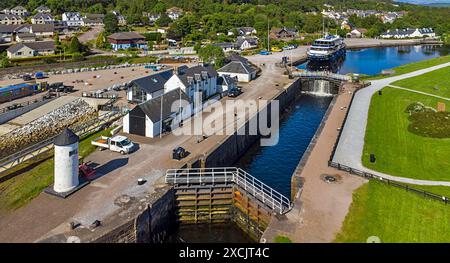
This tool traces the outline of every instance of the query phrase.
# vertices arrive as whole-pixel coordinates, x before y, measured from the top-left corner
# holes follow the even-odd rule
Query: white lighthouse
[[[54,143],[54,148],[55,152],[54,157],[54,186],[53,190],[58,193],[63,193],[71,191],[79,185],[78,151],[79,137],[69,129],[66,128],[62,133],[55,138]]]

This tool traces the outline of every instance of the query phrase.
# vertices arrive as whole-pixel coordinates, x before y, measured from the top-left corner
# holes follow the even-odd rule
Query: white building
[[[255,28],[251,27],[239,27],[235,29],[238,35],[241,36],[246,36],[255,35],[257,32]],[[234,30],[229,30],[228,33],[229,37],[230,36],[234,35]]]
[[[22,16],[27,16],[28,14],[27,8],[26,10],[23,6],[17,6],[13,8],[10,11],[11,14],[20,16],[24,17]]]
[[[173,70],[168,70],[147,76],[131,81],[129,86],[127,90],[127,100],[132,103],[142,103],[151,99],[159,96],[164,93],[164,86],[167,81],[171,78],[173,74]]]
[[[172,130],[173,126],[178,127],[178,123],[183,120],[192,116],[192,104],[189,98],[179,87],[168,92],[138,105],[129,112],[123,119],[123,132],[152,138],[156,137],[162,133]]]
[[[254,79],[256,78],[256,74],[257,70],[249,65],[241,61],[231,61],[231,62],[227,64],[223,67],[217,70],[219,76],[229,75],[232,78],[236,78],[240,82],[249,82]]]
[[[19,25],[23,23],[25,23],[24,22],[23,18],[17,15],[11,14],[0,14],[0,25]]]
[[[67,26],[72,27],[79,27],[84,25],[83,22],[83,17],[77,12],[66,12],[62,14],[62,21],[66,22]]]
[[[54,169],[55,173],[53,190],[58,193],[63,193],[68,192],[75,189],[79,184],[79,159],[78,153],[79,137],[69,129],[65,129],[62,133],[55,138],[54,143]]]
[[[165,87],[165,93],[180,88],[193,102],[195,93],[196,92],[202,92],[202,99],[205,100],[218,92],[217,89],[217,73],[215,69],[210,65],[206,66],[199,65],[187,69],[182,71],[175,74],[166,82]]]
[[[42,5],[38,7],[37,6],[36,11],[39,13],[47,13],[47,14],[51,13],[51,9],[46,6]]]
[[[407,28],[405,29],[401,29],[389,30],[384,33],[379,37],[384,38],[395,38],[399,39],[406,38],[424,38],[426,37],[433,38],[437,36],[432,28],[420,28],[422,29],[416,28]]]
[[[183,14],[183,10],[177,7],[174,7],[170,8],[166,10],[166,14],[173,20],[176,20],[180,18]]]
[[[33,16],[31,20],[32,24],[52,24],[54,21],[54,19],[50,14],[46,13],[37,13],[37,14]]]
[[[218,78],[217,87],[217,91],[223,96],[225,96],[229,90],[236,88],[237,88],[237,84],[238,80],[237,77],[231,77],[230,75],[224,74]]]
[[[235,49],[242,50],[246,50],[256,48],[258,47],[258,39],[257,37],[245,36],[239,36],[236,41],[235,44]]]

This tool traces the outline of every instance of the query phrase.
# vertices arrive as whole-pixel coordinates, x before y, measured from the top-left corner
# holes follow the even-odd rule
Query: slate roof
[[[415,32],[416,30],[416,28],[409,28],[405,29],[401,29],[389,30],[386,32],[381,35],[409,35]],[[421,28],[419,29],[418,29],[421,34],[429,34],[434,33],[433,29],[431,28]]]
[[[229,87],[236,84],[238,82],[237,77],[232,78],[230,75],[226,74],[224,74],[224,75],[218,78],[217,85],[224,86],[224,85]]]
[[[67,128],[57,136],[54,140],[54,145],[59,146],[65,146],[73,144],[79,141],[79,137],[71,130]]]
[[[12,34],[17,26],[18,25],[0,25],[0,33],[7,33]]]
[[[40,19],[49,20],[53,20],[53,18],[50,14],[42,13],[38,13],[32,17],[35,19]]]
[[[244,63],[247,64],[249,63],[248,59],[239,55],[235,54],[232,54],[225,59],[230,62],[233,61],[239,61]]]
[[[218,70],[218,72],[234,73],[243,74],[249,74],[255,70],[248,65],[249,64],[244,64],[243,62],[239,61],[232,61],[223,67]]]
[[[109,39],[120,40],[126,40],[137,39],[141,39],[145,40],[145,37],[135,32],[120,32],[112,34],[108,37]]]
[[[36,8],[37,11],[46,11],[51,9],[47,7],[48,6],[42,5]]]
[[[234,48],[235,44],[234,46],[234,43],[228,42],[223,42],[219,43],[215,43],[211,45],[216,46],[223,48],[221,49],[228,48]]]
[[[31,25],[31,31],[34,33],[53,32],[54,32],[54,25],[52,24],[35,24]]]
[[[17,15],[11,14],[4,14],[0,13],[0,20],[3,20],[7,18],[11,20],[14,18],[17,20],[21,20],[21,17]]]
[[[195,81],[202,81],[213,77],[217,77],[217,71],[210,65],[205,66],[201,65],[199,65],[186,69],[183,74],[179,74],[178,76],[182,82],[186,87],[188,87]]]
[[[242,36],[238,37],[235,44],[237,47],[241,47],[242,45],[245,41],[249,42],[249,44],[254,45],[258,45],[258,39],[255,37],[247,37]]]
[[[52,50],[55,48],[54,45],[54,41],[40,41],[38,42],[34,42],[20,43],[13,45],[7,49],[8,52],[13,53],[17,52],[19,50],[25,46],[28,47],[33,50],[37,51]]]
[[[142,110],[150,119],[153,123],[159,122],[161,118],[161,100],[162,102],[162,119],[164,120],[171,116],[173,112],[171,110],[173,103],[180,99],[180,91],[181,93],[181,99],[187,101],[191,103],[190,99],[180,88],[173,90],[166,93],[161,96],[152,99],[138,105]]]
[[[151,93],[164,89],[164,85],[170,78],[173,74],[173,70],[170,70],[162,72],[148,76],[147,76],[131,81],[131,84],[136,86],[140,88],[146,92],[147,93]]]

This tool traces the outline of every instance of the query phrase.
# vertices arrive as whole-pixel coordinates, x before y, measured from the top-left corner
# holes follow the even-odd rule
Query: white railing
[[[165,180],[167,184],[178,185],[188,184],[189,185],[218,184],[235,184],[247,193],[277,213],[284,214],[292,209],[292,204],[289,199],[240,168],[232,167],[227,167],[223,168],[201,168],[179,169],[171,169],[167,170]]]
[[[351,80],[351,77],[346,75],[343,75],[325,71],[304,71],[300,72],[294,72],[293,71],[292,76],[297,77],[304,77],[317,78],[317,77],[334,79],[338,80],[347,81]]]

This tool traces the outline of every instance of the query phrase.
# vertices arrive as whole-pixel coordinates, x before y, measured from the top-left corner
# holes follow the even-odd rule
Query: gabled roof
[[[232,61],[223,67],[218,70],[218,72],[234,73],[243,74],[249,74],[255,70],[248,65],[249,64],[244,64],[243,62],[239,61]]]
[[[7,33],[12,34],[17,26],[18,25],[0,25],[0,33]]]
[[[224,74],[224,75],[218,78],[217,85],[223,86],[227,86],[229,87],[234,85],[238,82],[237,77],[232,78],[230,75],[226,74]]]
[[[40,6],[35,9],[39,11],[43,11],[46,10],[44,11],[49,10],[51,9],[47,7],[48,6],[42,5]]]
[[[12,14],[4,14],[0,13],[0,20],[8,19],[10,20],[14,19],[18,20],[22,20],[22,18],[20,16]]]
[[[32,17],[35,19],[40,19],[49,20],[53,20],[53,18],[50,14],[42,13],[38,13]]]
[[[249,63],[248,59],[239,55],[235,54],[232,54],[225,59],[229,61],[229,62],[234,61],[239,61],[244,63],[247,64]]]
[[[20,6],[17,6],[11,9],[12,10],[26,10],[24,7],[19,5]]]
[[[205,66],[201,65],[199,65],[186,69],[183,73],[178,75],[179,78],[186,87],[190,86],[193,82],[202,81],[213,77],[217,77],[217,71],[210,65]]]
[[[131,84],[136,86],[143,90],[148,94],[164,89],[164,85],[170,78],[173,74],[173,70],[170,70],[162,72],[148,76],[147,76],[131,81]]]
[[[135,32],[117,32],[119,33],[115,33],[107,37],[110,39],[119,40],[126,40],[141,39],[145,39],[145,37]]]
[[[38,51],[51,50],[55,48],[54,45],[54,41],[41,41],[37,42],[32,42],[24,43],[20,43],[10,46],[7,50],[8,52],[13,53],[17,52],[17,51],[26,46],[27,47],[33,50]]]
[[[34,33],[53,32],[54,32],[54,25],[52,24],[35,24],[31,25],[31,31]]]
[[[250,45],[257,45],[258,43],[258,39],[256,37],[252,37],[248,36],[247,37],[243,36],[238,36],[235,44],[237,47],[241,47],[243,43],[247,41]]]
[[[148,116],[153,123],[159,122],[161,119],[161,114],[163,120],[164,120],[171,116],[173,112],[171,111],[173,103],[181,99],[187,101],[191,103],[190,98],[179,88],[168,92],[158,97],[152,99],[140,104],[137,106],[143,111],[146,116]],[[162,115],[161,112],[161,101],[162,103]]]

